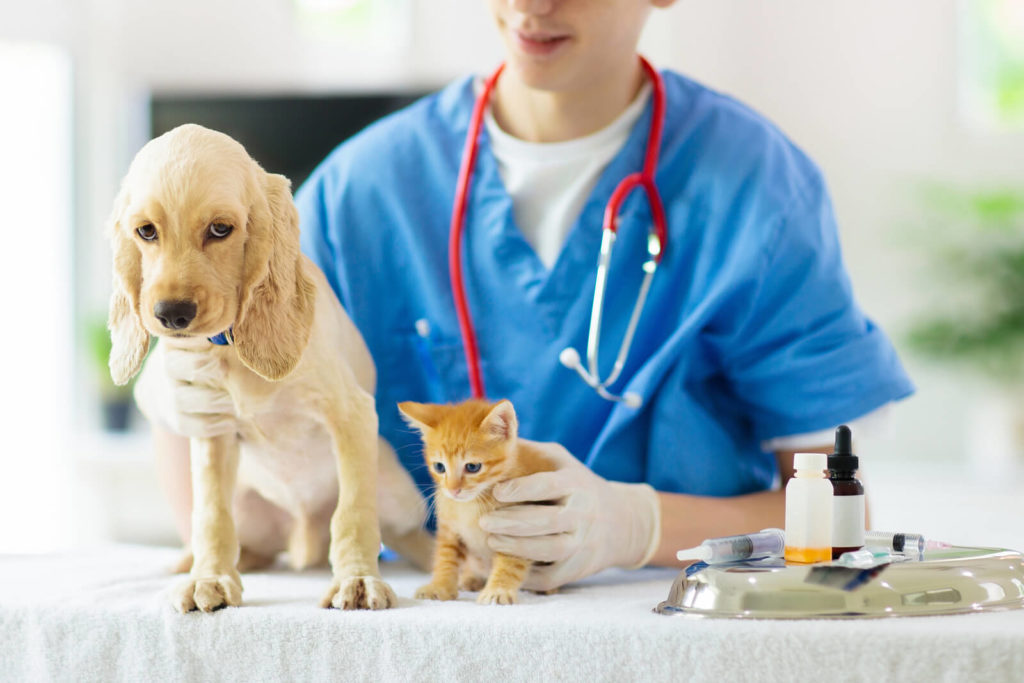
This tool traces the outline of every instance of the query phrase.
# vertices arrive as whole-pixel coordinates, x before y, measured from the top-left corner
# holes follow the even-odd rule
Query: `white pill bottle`
[[[786,563],[807,564],[832,560],[831,543],[833,512],[833,486],[826,476],[827,456],[821,453],[796,453],[794,457],[795,474],[786,486],[785,501],[785,548],[784,555]]]

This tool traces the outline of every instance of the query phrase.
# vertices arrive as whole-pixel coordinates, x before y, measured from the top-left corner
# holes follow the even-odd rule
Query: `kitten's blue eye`
[[[433,463],[433,468],[436,473],[441,474],[445,473],[445,465],[441,462],[437,461]]]
[[[481,463],[465,463],[465,471],[469,473],[476,473],[480,471],[481,467]]]

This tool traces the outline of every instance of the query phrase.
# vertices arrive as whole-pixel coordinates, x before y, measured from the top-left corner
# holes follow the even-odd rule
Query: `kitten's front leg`
[[[433,573],[431,582],[418,589],[415,594],[416,599],[453,600],[457,598],[458,590],[459,568],[465,558],[465,548],[458,536],[442,524],[439,524],[435,550]]]
[[[501,605],[514,604],[518,601],[518,590],[525,578],[527,572],[533,563],[529,560],[499,553],[494,556],[492,569],[487,582],[477,600],[478,604],[497,604]]]

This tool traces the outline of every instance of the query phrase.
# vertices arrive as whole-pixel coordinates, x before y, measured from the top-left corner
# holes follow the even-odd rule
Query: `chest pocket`
[[[422,336],[415,331],[404,330],[395,333],[390,355],[386,363],[386,372],[382,372],[379,383],[379,393],[385,394],[396,402],[408,400],[436,403],[458,402],[470,397],[471,393],[464,349],[460,338]],[[487,364],[481,360],[481,368],[486,376]]]

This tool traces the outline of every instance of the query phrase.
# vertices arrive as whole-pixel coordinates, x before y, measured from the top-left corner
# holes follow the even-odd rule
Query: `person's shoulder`
[[[665,71],[664,78],[670,110],[668,116],[674,125],[666,125],[666,141],[675,153],[698,164],[705,180],[721,187],[732,185],[737,193],[753,190],[762,194],[762,198],[785,205],[802,197],[809,198],[820,193],[823,183],[821,170],[808,154],[793,141],[773,122],[752,107],[731,96],[676,72]]]
[[[357,179],[370,182],[392,178],[396,169],[408,169],[417,162],[433,154],[437,148],[447,147],[458,126],[459,108],[470,85],[468,78],[462,78],[435,92],[424,96],[405,107],[379,119],[339,145],[323,159],[306,182],[312,185],[343,185]]]

